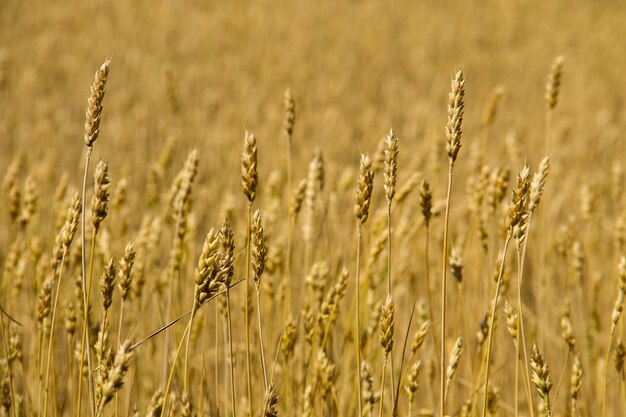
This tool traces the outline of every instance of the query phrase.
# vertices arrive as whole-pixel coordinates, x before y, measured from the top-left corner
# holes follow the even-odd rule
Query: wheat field
[[[31,0],[4,0],[0,6],[0,314],[0,416],[229,416],[618,417],[626,415],[625,322],[621,317],[626,293],[626,145],[626,85],[622,70],[626,62],[626,7],[620,0],[584,1],[354,1],[232,2],[151,0],[38,3]]]

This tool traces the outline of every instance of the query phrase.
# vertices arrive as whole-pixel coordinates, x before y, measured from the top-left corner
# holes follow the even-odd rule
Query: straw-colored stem
[[[515,353],[516,357],[515,362],[515,388],[514,399],[515,417],[519,417],[519,373],[520,365],[519,336],[519,330],[517,333],[515,347]],[[519,316],[518,318],[518,324],[519,322]]]
[[[285,264],[288,289],[287,293],[288,297],[287,307],[291,310],[293,306],[294,293],[292,275],[292,260],[293,238],[295,223],[295,216],[292,216],[290,208],[292,192],[292,184],[293,180],[292,175],[292,149],[291,138],[289,137],[287,141],[287,219],[287,237],[286,260],[286,266]]]
[[[83,207],[81,215],[81,267],[81,275],[83,291],[83,303],[84,311],[87,312],[88,304],[88,298],[86,292],[87,281],[86,278],[86,209]],[[81,343],[81,354],[78,384],[77,407],[77,413],[76,417],[80,417],[81,407],[82,381],[82,372],[85,337],[85,333],[83,332]],[[86,151],[83,183],[82,192],[82,201],[86,202],[86,189],[88,173],[89,163],[92,151],[92,146],[88,146]],[[94,414],[96,409],[92,408],[92,417]],[[87,339],[89,342],[89,335],[87,335]]]
[[[606,417],[607,405],[607,396],[608,376],[608,372],[610,360],[610,354],[613,342],[614,335],[615,331],[614,332],[615,327],[613,327],[610,336],[605,358],[604,377],[604,381],[602,395],[603,400],[602,413],[602,417]]]
[[[391,201],[389,201],[387,209],[387,250],[388,254],[387,259],[387,287],[388,295],[391,299],[392,295],[392,284],[391,275],[392,253],[391,246],[392,242],[391,229]],[[390,361],[391,383],[391,395],[392,403],[396,402],[395,401],[395,391],[394,386],[395,382],[395,378],[393,362],[393,356],[392,352],[389,352]]]
[[[557,404],[558,399],[563,380],[567,369],[570,356],[571,356],[572,351],[573,350],[568,347],[568,348],[562,371],[560,375],[556,389],[556,392],[554,398],[554,403]]]
[[[524,353],[524,367],[525,385],[529,408],[529,413],[530,417],[534,417],[534,411],[532,399],[532,392],[530,374],[528,367],[529,361],[526,347],[523,314],[523,306],[521,296],[521,291],[523,279],[524,267],[524,262],[526,251],[526,244],[528,240],[528,232],[529,234],[532,218],[532,214],[528,220],[526,235],[524,243],[523,252],[521,253],[519,249],[517,250],[518,270],[518,289],[517,293],[518,301],[518,334],[519,340],[518,345],[521,344],[523,355]]]
[[[125,300],[121,298],[120,308],[120,312],[118,328],[118,343],[117,341],[118,347],[121,343],[121,339],[123,322],[124,314]],[[115,417],[118,417],[119,413],[119,401],[118,392],[116,392],[115,395]]]
[[[385,386],[385,382],[386,368],[388,354],[385,354],[384,358],[381,381],[381,389],[379,407],[379,417],[383,417],[383,410]]]
[[[166,317],[171,317],[173,298],[174,282],[178,281],[180,274],[178,273],[180,269],[175,260],[172,263],[172,267],[170,273],[170,281],[168,287],[166,310]],[[169,349],[170,341],[170,333],[168,332],[165,334],[165,338],[163,348],[163,378],[166,378],[168,375]],[[175,231],[175,235],[179,234],[178,233],[178,223]]]
[[[440,416],[446,415],[444,395],[445,397],[446,354],[445,341],[446,319],[446,301],[447,279],[447,257],[448,235],[448,229],[450,205],[452,187],[453,167],[451,163],[449,166],[447,191],[444,224],[442,259],[442,277],[441,300],[441,321],[440,376]]]
[[[3,315],[0,319],[0,328],[5,359],[7,362],[9,385],[11,404],[15,405],[15,399],[13,387],[13,376],[11,367],[8,361],[9,357],[8,356],[6,333],[4,329],[4,319]],[[13,406],[13,416],[17,417],[17,407]]]
[[[245,316],[245,332],[246,354],[247,389],[249,405],[249,416],[252,417],[254,414],[253,408],[252,387],[251,364],[250,341],[249,304],[249,289],[251,257],[251,240],[252,206],[252,202],[248,200],[248,206],[246,242],[246,264],[245,287],[245,308],[244,312]]]
[[[509,235],[505,241],[501,265],[500,265],[498,278],[496,286],[496,292],[493,299],[493,303],[488,331],[489,334],[488,339],[487,351],[485,365],[484,399],[482,413],[482,417],[486,417],[488,398],[488,389],[490,370],[490,365],[492,348],[493,338],[493,327],[494,327],[496,311],[502,280],[508,247],[511,240],[511,235]]]
[[[259,333],[260,350],[261,356],[261,361],[262,369],[264,380],[264,391],[266,392],[268,388],[268,380],[267,373],[265,356],[263,338],[263,333],[261,311],[261,295],[260,290],[257,286],[256,290],[257,306],[257,313]]]
[[[98,229],[94,229],[94,234],[91,243],[88,278],[87,285],[83,289],[83,294],[86,295],[84,309],[83,323],[81,345],[80,363],[79,368],[77,417],[81,417],[81,405],[82,383],[85,352],[87,357],[88,373],[87,379],[88,383],[88,388],[90,393],[89,397],[91,402],[92,415],[95,415],[95,402],[92,379],[92,367],[90,347],[90,338],[88,328],[88,319],[89,303],[91,292],[93,265],[93,261],[95,249],[95,245]]]
[[[215,301],[215,332],[214,336],[215,364],[214,375],[215,379],[214,384],[215,394],[215,401],[216,413],[217,417],[220,415],[219,408],[219,392],[218,390],[220,385],[219,382],[219,369],[218,364],[220,363],[219,346],[219,320],[220,316],[219,309],[219,304]]]
[[[433,305],[432,301],[431,286],[430,276],[429,253],[429,229],[429,225],[426,225],[425,230],[425,270],[427,291],[428,309],[430,324],[430,332],[432,337],[433,343],[433,349],[435,349],[438,345],[434,323]],[[438,367],[439,363],[439,356],[435,354],[434,356]]]
[[[361,344],[360,321],[360,264],[362,232],[362,227],[359,223],[357,226],[357,244],[356,267],[356,284],[355,288],[356,308],[355,316],[356,318],[356,340],[357,362],[356,366],[357,368],[357,381],[358,403],[358,407],[359,417],[363,416],[362,409],[362,388],[361,384],[362,379],[361,370]]]
[[[183,392],[186,393],[188,392],[188,363],[190,343],[190,331],[187,335],[186,347],[185,351],[184,372],[184,383]],[[194,300],[190,317],[189,323],[189,327],[191,328],[198,306],[197,299],[194,295]]]
[[[44,414],[48,413],[47,412],[47,408],[49,384],[49,379],[53,346],[54,345],[53,341],[55,325],[56,313],[58,304],[59,294],[61,286],[62,277],[64,264],[67,252],[66,248],[63,251],[60,265],[56,291],[52,312],[51,317],[51,325],[48,346],[46,369],[45,385],[44,392]]]
[[[167,398],[168,398],[172,382],[178,357],[179,357],[183,344],[190,330],[191,326],[191,318],[184,332],[178,345],[174,359],[170,370],[165,392],[163,398],[163,404],[160,416],[164,417],[167,409],[166,404],[167,406]]]
[[[236,417],[235,387],[234,384],[234,365],[232,335],[232,327],[231,314],[229,288],[227,288],[225,296],[226,296],[227,312],[227,327],[228,333],[229,353],[230,377],[231,399],[231,405],[232,409],[233,417]]]

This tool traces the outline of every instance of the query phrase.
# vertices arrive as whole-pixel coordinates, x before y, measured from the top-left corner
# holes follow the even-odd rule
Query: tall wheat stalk
[[[252,391],[251,358],[250,346],[249,299],[251,264],[252,213],[252,207],[256,194],[256,189],[258,181],[257,162],[257,152],[256,137],[252,134],[246,131],[244,141],[244,150],[242,154],[241,167],[241,183],[243,192],[247,199],[247,218],[246,241],[246,262],[245,285],[245,307],[244,311],[245,319],[246,368],[247,374],[247,379],[248,399],[250,406],[250,417],[254,415]]]
[[[360,268],[362,231],[364,223],[366,222],[369,215],[370,204],[373,187],[374,174],[371,167],[371,159],[367,156],[362,154],[360,162],[360,171],[357,185],[354,212],[357,222],[356,279],[355,291],[356,307],[355,317],[356,335],[356,356],[358,404],[359,417],[363,415],[362,404],[362,396],[361,353],[360,308],[360,278],[361,272]]]
[[[84,142],[87,147],[85,159],[85,163],[81,201],[86,202],[86,190],[89,166],[93,146],[98,138],[100,132],[99,128],[103,106],[103,101],[106,90],[106,84],[108,77],[110,66],[110,60],[106,59],[95,75],[94,81],[91,86],[91,91],[86,112],[86,116],[84,136]],[[83,334],[81,341],[81,352],[78,384],[77,407],[77,417],[81,417],[81,400],[83,369],[83,358],[85,349],[85,345],[90,346],[90,338],[88,332],[86,332],[89,301],[86,272],[86,216],[85,211],[83,208],[81,223],[81,240],[82,244],[81,259],[81,272],[84,314]],[[88,384],[90,393],[91,407],[91,415],[95,416],[95,402],[93,386],[91,375],[92,366],[91,353],[87,348],[88,376]]]
[[[448,253],[448,236],[450,205],[452,188],[453,170],[461,145],[462,127],[464,108],[465,82],[463,71],[461,68],[455,75],[451,83],[451,91],[448,96],[448,121],[445,130],[447,139],[446,150],[449,162],[448,167],[448,180],[444,221],[442,260],[441,312],[441,337],[440,360],[440,415],[444,416],[446,412],[445,398],[446,352],[445,342],[446,320],[447,265]]]

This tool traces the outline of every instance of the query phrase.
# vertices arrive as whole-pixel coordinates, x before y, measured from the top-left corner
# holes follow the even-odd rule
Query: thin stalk
[[[185,353],[184,370],[184,385],[183,392],[186,393],[188,392],[188,363],[190,343],[190,338],[191,340],[190,333],[192,332],[188,332],[187,337]],[[189,322],[189,327],[191,328],[198,306],[197,299],[194,294],[194,300],[191,314]]]
[[[121,298],[120,310],[120,314],[118,328],[118,347],[121,343],[121,338],[123,322],[124,314],[125,300]],[[116,392],[115,395],[115,417],[118,417],[119,413],[119,401],[118,392]]]
[[[264,351],[263,334],[261,315],[261,296],[259,287],[257,286],[256,290],[257,302],[257,312],[259,333],[259,337],[261,358],[261,362],[264,380],[264,388],[266,393],[268,387],[268,379],[267,375],[265,355]]]
[[[490,365],[493,337],[493,328],[495,321],[496,309],[500,291],[508,247],[512,236],[509,234],[506,239],[503,251],[503,255],[496,286],[496,292],[493,300],[493,304],[488,332],[489,332],[485,368],[484,398],[482,413],[482,417],[486,417],[488,397],[488,389]]]
[[[7,345],[6,334],[4,328],[4,317],[0,317],[0,328],[2,339],[4,353],[7,364],[9,380],[9,386],[11,402],[12,405],[15,405],[15,400],[13,386],[13,376],[11,367],[9,361]],[[14,417],[18,417],[17,416],[16,406],[13,406],[13,413]]]
[[[172,308],[172,302],[174,288],[173,284],[177,277],[179,277],[179,266],[176,264],[178,263],[175,259],[172,261],[171,276],[171,280],[168,286],[168,297],[166,307],[166,317],[170,317]],[[168,366],[169,359],[168,358],[169,354],[170,336],[169,331],[165,336],[164,346],[163,369],[163,377],[165,378],[168,374],[167,370]],[[175,235],[179,234],[178,233],[178,220],[176,225]],[[175,247],[172,251],[176,251]]]
[[[387,292],[389,297],[392,298],[391,266],[391,258],[392,254],[391,247],[392,242],[391,241],[391,202],[389,200],[387,210],[387,250],[388,254],[387,259]],[[395,391],[393,386],[395,379],[393,363],[393,356],[392,352],[389,352],[390,360],[390,366],[392,389],[391,388],[392,403],[396,402],[395,401]]]
[[[362,231],[362,227],[359,223],[357,226],[357,244],[356,267],[356,285],[355,289],[356,305],[356,337],[357,341],[356,345],[357,353],[357,377],[358,407],[359,417],[363,417],[362,406],[362,390],[361,383],[362,379],[361,370],[361,344],[360,321],[360,264]]]
[[[532,393],[530,375],[528,368],[529,363],[525,339],[523,315],[523,306],[521,296],[521,291],[524,269],[524,262],[526,251],[526,246],[531,224],[532,216],[531,214],[528,221],[526,235],[524,241],[523,252],[520,258],[520,249],[517,250],[518,268],[518,289],[517,293],[518,299],[518,320],[519,324],[518,329],[518,336],[521,340],[522,351],[524,355],[524,370],[526,393],[528,399],[529,411],[530,417],[534,417],[534,412],[532,400]]]
[[[442,277],[441,306],[441,327],[440,372],[441,381],[440,384],[440,415],[443,416],[446,414],[444,394],[445,396],[446,354],[445,341],[446,319],[446,301],[447,279],[447,258],[448,232],[449,214],[452,186],[453,167],[451,163],[449,166],[447,192],[445,213],[444,222],[444,228],[442,258]]]
[[[570,356],[573,350],[568,347],[567,355],[566,356],[561,374],[558,382],[554,399],[554,403],[557,404],[557,402],[559,395],[560,389],[562,385],[563,379],[565,375],[567,369],[567,365],[569,361]]]
[[[215,390],[215,401],[216,413],[217,417],[220,415],[219,408],[219,394],[218,390],[219,386],[219,369],[218,365],[220,357],[219,356],[219,305],[216,301],[215,306],[215,335],[214,339],[215,345],[214,344],[215,354],[215,368],[214,370],[215,382],[214,386]]]
[[[187,335],[188,335],[191,327],[191,320],[190,320],[184,332],[178,345],[174,359],[171,368],[167,382],[165,393],[163,399],[163,405],[160,416],[165,417],[167,400],[173,379],[174,374],[177,360],[180,354],[182,347]]]
[[[518,328],[517,337],[515,344],[516,359],[515,370],[515,393],[514,398],[515,406],[514,404],[515,410],[515,417],[519,417],[519,370],[520,366],[519,361],[520,363],[519,339],[519,330]],[[519,329],[519,314],[518,316],[518,327]]]
[[[383,413],[384,393],[385,381],[387,358],[388,355],[385,355],[383,365],[382,375],[381,388],[380,400],[379,407],[379,417],[383,417]]]
[[[43,382],[43,376],[42,371],[43,363],[44,337],[45,317],[43,322],[42,320],[39,332],[39,337],[37,354],[38,368],[37,372],[39,384],[38,383],[37,401],[38,413],[41,409],[41,394]]]
[[[608,376],[608,372],[610,360],[610,354],[613,342],[614,334],[614,330],[610,332],[610,337],[605,358],[604,381],[602,394],[603,398],[602,417],[606,417],[607,401],[607,396]]]
[[[246,236],[246,271],[245,280],[246,278],[245,287],[245,325],[246,359],[247,383],[247,390],[250,407],[249,406],[250,411],[249,416],[252,417],[254,413],[253,410],[252,387],[251,368],[250,363],[251,359],[250,348],[250,336],[249,331],[250,327],[249,318],[249,284],[250,276],[251,254],[251,233],[252,211],[252,203],[248,201],[247,231]]]
[[[292,191],[292,151],[291,136],[289,136],[287,142],[287,219],[287,228],[288,232],[287,237],[286,260],[286,271],[287,281],[289,288],[287,292],[289,298],[287,305],[290,310],[293,308],[293,302],[294,294],[292,276],[292,262],[293,230],[295,226],[295,217],[291,216],[291,212],[290,208]]]
[[[432,299],[430,277],[429,254],[429,225],[426,225],[425,230],[425,268],[427,291],[428,306],[429,312],[430,328],[430,332],[432,337],[433,343],[433,349],[435,349],[438,345],[434,323],[434,318],[432,304]],[[435,354],[434,356],[438,367],[439,363],[439,357]]]
[[[51,362],[53,346],[53,341],[55,325],[56,313],[58,304],[59,294],[61,286],[62,277],[64,264],[66,256],[67,251],[65,248],[63,251],[60,265],[56,291],[51,318],[51,324],[48,347],[46,368],[46,372],[44,394],[44,414],[48,413],[47,412],[48,394],[49,384],[49,379]]]
[[[90,338],[88,330],[88,317],[89,301],[91,293],[91,289],[93,265],[93,261],[95,249],[95,245],[98,229],[94,229],[91,245],[89,267],[89,276],[86,288],[83,286],[83,294],[85,298],[84,303],[84,311],[82,335],[81,348],[81,352],[79,369],[77,417],[81,417],[81,404],[82,384],[85,350],[86,350],[88,369],[88,374],[87,378],[88,382],[88,388],[90,392],[91,410],[93,415],[95,415],[95,401],[92,380],[92,367],[90,347]]]
[[[226,293],[227,315],[228,329],[229,357],[230,370],[231,400],[231,405],[232,409],[233,417],[236,417],[235,391],[234,380],[234,365],[232,338],[232,327],[231,314],[230,303],[229,288],[227,288]]]
[[[81,218],[81,275],[83,291],[83,304],[85,315],[87,315],[88,307],[88,299],[86,287],[87,286],[86,273],[86,211],[83,205]],[[81,346],[81,353],[79,373],[77,404],[77,417],[80,417],[81,405],[82,377],[82,373],[85,338],[85,332],[83,331]],[[88,146],[86,152],[84,174],[82,192],[82,200],[83,204],[86,200],[86,188],[89,164],[92,151],[92,146]],[[91,415],[95,415],[95,402],[91,409]],[[90,345],[90,339],[87,333],[86,338],[87,345]],[[90,353],[88,349],[88,363],[91,364]]]

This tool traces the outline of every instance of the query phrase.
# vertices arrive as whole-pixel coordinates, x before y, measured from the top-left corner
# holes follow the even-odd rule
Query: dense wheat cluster
[[[318,2],[78,1],[33,6],[19,0],[4,0],[0,9],[0,343],[0,416],[234,416],[622,417],[626,412],[626,325],[622,315],[626,294],[626,178],[624,48],[626,10],[618,1],[572,2],[494,1]]]

